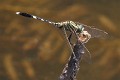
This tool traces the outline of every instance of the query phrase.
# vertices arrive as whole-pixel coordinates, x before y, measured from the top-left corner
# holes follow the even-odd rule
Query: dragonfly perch
[[[65,66],[65,67],[62,72],[59,78],[59,80],[77,80],[76,77],[79,70],[79,65],[80,61],[82,58],[82,57],[84,54],[85,53],[83,44],[80,42],[87,42],[85,41],[89,39],[87,38],[92,36],[88,33],[89,32],[83,31],[84,32],[80,35],[79,36],[79,37],[76,43],[73,48],[73,51],[75,55],[71,54],[71,55],[68,62]]]

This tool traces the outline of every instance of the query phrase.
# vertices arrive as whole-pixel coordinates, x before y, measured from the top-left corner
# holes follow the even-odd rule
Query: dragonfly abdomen
[[[40,20],[44,22],[46,22],[50,24],[56,25],[56,23],[52,21],[47,20],[37,16],[26,13],[20,12],[16,12],[16,14],[26,17],[36,19]]]

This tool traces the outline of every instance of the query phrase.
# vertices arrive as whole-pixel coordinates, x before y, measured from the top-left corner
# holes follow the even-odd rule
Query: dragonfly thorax
[[[85,30],[84,29],[83,25],[78,25],[77,31],[75,32],[80,33],[81,33]]]
[[[64,21],[66,22],[61,22],[54,24],[59,28],[63,28],[64,27],[66,31],[68,31],[72,32],[73,30],[78,33],[81,33],[84,29],[83,25],[81,24],[77,24],[76,22],[70,21]]]
[[[84,29],[83,25],[81,24],[77,24],[76,22],[70,21],[70,25],[75,29],[77,33],[81,33]]]

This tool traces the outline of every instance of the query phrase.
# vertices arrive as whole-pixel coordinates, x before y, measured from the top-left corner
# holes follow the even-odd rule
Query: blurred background
[[[14,13],[18,11],[30,13],[52,21],[59,22],[69,20],[76,21],[90,26],[94,26],[100,29],[104,30],[109,33],[110,37],[109,39],[90,39],[86,46],[89,50],[91,53],[92,59],[92,63],[90,64],[83,60],[80,64],[80,69],[78,74],[77,77],[78,80],[120,80],[120,24],[120,9],[119,11],[120,4],[120,0],[0,0],[0,80],[58,80],[59,77],[64,67],[67,62],[71,52],[68,46],[65,42],[65,39],[61,36],[61,32],[60,32],[51,25],[44,22],[42,22],[38,20],[30,19],[20,16],[19,16]]]

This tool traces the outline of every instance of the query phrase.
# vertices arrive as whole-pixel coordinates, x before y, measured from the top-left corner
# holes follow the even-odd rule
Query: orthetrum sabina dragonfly
[[[83,45],[86,51],[84,52],[87,52],[89,54],[89,58],[91,58],[90,52],[88,50],[84,45],[84,43],[85,43],[91,38],[97,37],[97,38],[101,37],[102,38],[106,38],[108,35],[108,33],[104,31],[97,28],[93,28],[91,27],[78,22],[69,21],[61,22],[55,22],[47,20],[37,16],[26,13],[20,12],[16,12],[16,14],[20,15],[25,17],[32,18],[40,20],[44,22],[46,22],[53,25],[58,28],[62,30],[63,30],[65,36],[71,49],[73,54],[74,54],[73,49],[71,45],[72,43],[71,42],[71,38],[72,34],[74,34],[77,40],[79,37],[79,35],[83,34],[83,36],[85,36],[84,33],[85,32],[87,31],[90,35],[87,40],[82,42],[81,40],[81,42]],[[66,32],[67,31],[71,32],[70,33],[69,38]]]

